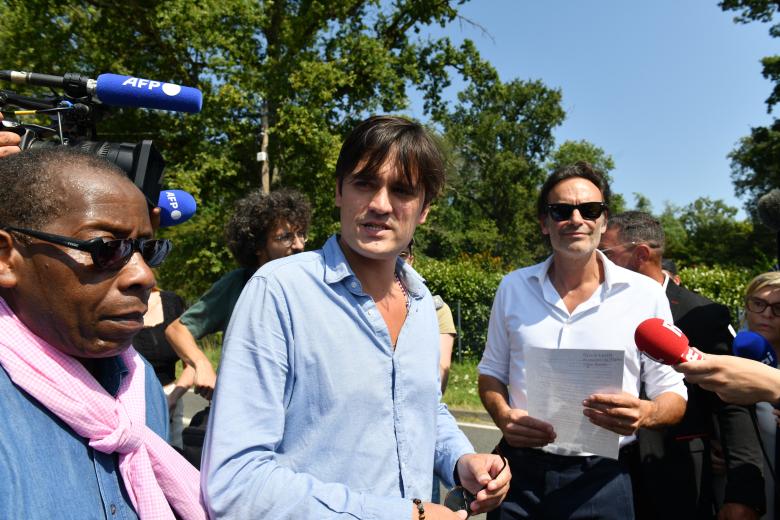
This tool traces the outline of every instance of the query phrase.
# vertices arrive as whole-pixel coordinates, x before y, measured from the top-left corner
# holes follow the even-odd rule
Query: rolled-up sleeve
[[[487,340],[484,352],[478,367],[478,372],[483,375],[487,375],[495,378],[505,384],[509,384],[510,358],[510,343],[504,311],[505,283],[505,278],[498,289],[492,305],[488,328]]]

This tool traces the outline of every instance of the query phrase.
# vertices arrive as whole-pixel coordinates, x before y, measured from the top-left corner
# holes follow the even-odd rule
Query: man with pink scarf
[[[206,518],[199,500],[199,473],[167,444],[166,400],[150,366],[131,346],[133,336],[142,328],[149,294],[155,282],[151,268],[161,264],[170,250],[170,241],[154,239],[146,199],[120,169],[102,159],[61,148],[30,150],[0,158],[0,395],[0,516],[11,518],[114,518],[131,519]]]

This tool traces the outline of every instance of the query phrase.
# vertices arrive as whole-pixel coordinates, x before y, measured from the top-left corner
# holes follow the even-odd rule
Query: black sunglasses
[[[48,242],[83,251],[89,252],[96,268],[100,270],[113,270],[118,269],[125,265],[136,251],[140,252],[144,260],[149,267],[159,267],[172,249],[172,241],[165,239],[134,239],[130,238],[109,240],[100,237],[84,241],[72,238],[29,229],[6,226],[1,229],[24,234]]]
[[[559,222],[570,219],[574,210],[577,209],[583,219],[590,220],[595,220],[600,217],[603,212],[608,209],[607,205],[602,202],[586,202],[575,205],[564,203],[547,204],[547,210],[552,220]]]
[[[451,489],[446,496],[442,505],[455,512],[463,510],[467,511],[467,518],[471,517],[474,514],[470,508],[471,503],[476,500],[476,496],[462,486],[458,485]],[[507,459],[500,452],[498,447],[496,447],[493,452],[501,457],[503,464],[496,477],[502,473],[507,465]]]

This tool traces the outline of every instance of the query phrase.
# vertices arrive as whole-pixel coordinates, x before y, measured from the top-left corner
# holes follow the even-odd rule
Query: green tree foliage
[[[481,357],[486,342],[487,328],[494,295],[504,274],[504,270],[499,262],[485,255],[463,255],[454,260],[442,261],[422,257],[416,258],[415,267],[426,280],[427,285],[433,294],[439,294],[449,305],[458,326],[458,309],[460,309],[460,344],[465,357],[477,359]]]
[[[763,270],[718,266],[714,267],[706,267],[697,266],[680,269],[681,284],[691,290],[728,307],[731,313],[732,324],[737,325],[744,307],[744,290],[751,279]]]
[[[738,23],[748,23],[754,21],[769,23],[773,22],[774,17],[780,10],[780,1],[774,0],[722,0],[719,4],[724,11],[736,11],[740,12],[733,20]],[[773,106],[780,102],[780,56],[770,56],[762,59],[764,77],[775,83],[770,97],[766,100],[770,113]],[[770,27],[769,32],[771,36],[776,37],[780,36],[780,24],[775,24]]]
[[[595,145],[585,140],[581,140],[577,141],[567,140],[551,153],[546,163],[546,167],[549,173],[551,173],[560,168],[581,161],[585,161],[589,163],[604,174],[608,175],[614,170],[615,166],[613,158],[602,149]]]
[[[504,83],[495,76],[486,74],[481,82],[476,81],[459,94],[457,104],[452,112],[438,115],[451,156],[450,189],[431,216],[430,226],[424,233],[425,250],[430,255],[439,258],[455,257],[459,252],[485,252],[515,265],[531,262],[542,253],[534,204],[538,188],[546,175],[544,164],[554,144],[552,130],[564,120],[560,91],[548,88],[540,82],[515,80]]]
[[[585,161],[591,164],[597,169],[607,176],[610,183],[613,181],[611,174],[615,167],[614,159],[602,149],[595,145],[585,140],[581,140],[577,141],[567,140],[560,145],[557,149],[553,151],[546,164],[548,172],[551,173],[560,168],[567,165],[573,164],[579,161]],[[612,191],[609,213],[616,214],[625,211],[626,205],[623,195]]]
[[[752,127],[750,135],[742,138],[737,147],[729,155],[732,167],[732,177],[737,195],[747,197],[749,201],[746,208],[753,217],[757,217],[757,209],[756,202],[762,196],[780,185],[780,120],[775,120],[770,127]]]
[[[621,193],[613,192],[612,194],[609,211],[609,214],[617,214],[623,212],[627,210],[625,199]]]
[[[434,24],[443,26],[456,18],[460,0],[326,0],[256,2],[247,0],[157,1],[76,0],[68,2],[1,0],[0,61],[4,67],[54,74],[77,72],[94,78],[103,71],[135,75],[194,86],[204,91],[204,110],[196,116],[141,110],[117,110],[98,127],[103,139],[133,141],[152,137],[168,162],[166,185],[191,191],[199,202],[198,216],[189,223],[164,232],[176,241],[176,250],[160,275],[165,285],[193,297],[232,265],[222,241],[222,226],[234,200],[260,185],[260,165],[255,161],[265,120],[267,124],[269,162],[273,184],[297,187],[308,194],[315,208],[313,243],[317,246],[334,227],[332,171],[343,135],[355,122],[374,112],[400,112],[407,104],[407,88],[414,87],[423,93],[427,113],[435,115],[447,111],[440,92],[449,85],[451,72],[467,78],[494,74],[469,41],[456,48],[447,38],[420,37],[421,28]]]
[[[439,259],[457,258],[461,252],[499,258],[505,267],[531,264],[549,253],[540,235],[534,207],[539,186],[553,166],[586,159],[607,173],[615,168],[611,156],[586,141],[568,141],[555,148],[552,130],[564,120],[560,91],[548,88],[541,81],[502,81],[469,40],[456,47],[447,39],[420,36],[425,26],[450,24],[463,0],[323,0],[254,2],[244,0],[156,1],[77,0],[70,2],[0,0],[3,67],[57,74],[77,72],[94,77],[103,72],[137,75],[195,86],[204,92],[204,110],[196,116],[143,110],[115,110],[97,126],[102,137],[116,142],[153,138],[168,162],[166,186],[186,189],[199,199],[198,215],[189,223],[161,232],[176,242],[174,253],[159,275],[163,285],[192,298],[234,265],[223,245],[222,229],[236,199],[259,186],[261,165],[254,160],[266,136],[273,186],[291,186],[306,192],[315,207],[311,244],[317,248],[337,226],[333,197],[333,169],[343,135],[359,120],[374,112],[401,113],[407,105],[407,88],[422,91],[425,111],[449,153],[451,188],[434,207],[418,238],[423,251]],[[452,73],[465,78],[466,87],[452,107],[443,100],[440,93],[450,85]],[[626,205],[619,195],[613,201],[613,212]]]
[[[686,230],[678,216],[680,212],[680,208],[669,203],[666,203],[664,211],[657,217],[659,220],[664,230],[666,242],[664,256],[673,259],[677,262],[682,262],[686,264],[691,263],[688,245],[688,235]]]
[[[633,193],[634,199],[634,210],[648,213],[652,213],[652,203],[649,198],[641,193],[635,192]]]
[[[737,195],[748,199],[745,208],[756,221],[756,200],[772,189],[780,185],[780,120],[776,119],[770,126],[752,128],[750,135],[742,138],[736,148],[729,155],[732,168],[732,177]],[[742,23],[757,21],[767,23],[773,22],[775,16],[780,10],[780,3],[776,0],[722,0],[719,5],[725,11],[735,11],[739,13],[735,18],[735,22]],[[780,102],[780,55],[762,58],[763,76],[774,84],[772,92],[766,101],[768,110],[771,114],[774,106]],[[774,37],[780,36],[780,24],[775,24],[770,27],[770,35]]]
[[[737,209],[728,205],[721,200],[713,200],[706,197],[702,197],[681,208],[668,204],[659,218],[664,228],[667,239],[665,256],[682,262],[687,265],[707,265],[739,266],[752,270],[768,269],[774,261],[773,245],[774,239],[763,227],[755,228],[750,220],[740,221],[736,219]]]
[[[744,259],[737,256],[743,252],[748,253],[748,262],[754,261],[752,248],[748,242],[752,226],[747,222],[736,222],[735,217],[738,209],[728,206],[722,200],[712,200],[706,197],[701,197],[682,209],[679,216],[681,223],[687,234],[688,240],[687,246],[694,262],[699,264],[703,261],[709,264],[744,264]]]

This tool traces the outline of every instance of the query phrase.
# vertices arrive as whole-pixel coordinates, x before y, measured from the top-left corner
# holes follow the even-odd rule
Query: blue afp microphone
[[[200,112],[202,105],[202,94],[198,89],[169,83],[129,76],[106,73],[101,75],[95,80],[79,74],[69,73],[61,76],[10,70],[0,70],[0,80],[7,80],[17,84],[25,84],[63,89],[70,95],[76,97],[95,95],[103,103],[110,106],[147,108],[183,112]]]
[[[200,112],[202,105],[202,94],[198,89],[179,85],[129,76],[106,73],[99,75],[96,81],[95,90],[97,97],[102,103],[113,106],[147,108],[183,112]]]
[[[161,209],[160,227],[167,227],[183,223],[192,217],[196,213],[197,204],[192,195],[182,190],[176,190],[164,189],[160,191],[158,205]]]
[[[741,331],[736,334],[732,344],[733,355],[757,361],[773,367],[777,367],[777,356],[774,349],[771,345],[764,337],[757,333],[752,331]]]

